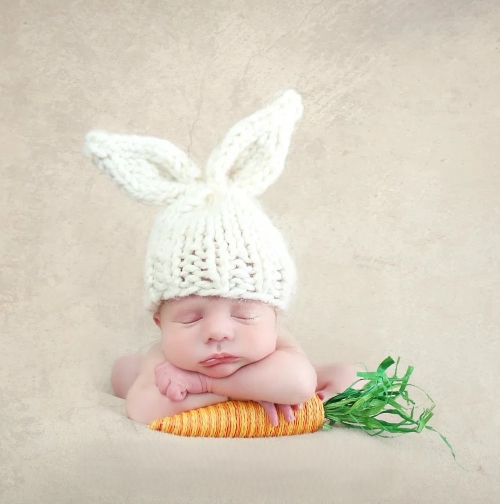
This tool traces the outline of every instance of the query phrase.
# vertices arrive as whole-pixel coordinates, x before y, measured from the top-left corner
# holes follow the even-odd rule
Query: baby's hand
[[[154,370],[155,376],[155,382],[159,391],[173,401],[183,401],[188,393],[197,394],[208,392],[208,377],[199,373],[183,370],[167,362],[164,362],[157,365]]]
[[[295,419],[294,411],[300,410],[302,408],[302,404],[293,405],[279,404],[263,401],[257,401],[264,409],[272,425],[277,426],[279,422],[278,421],[278,411],[281,411],[285,419],[289,422],[293,422]]]

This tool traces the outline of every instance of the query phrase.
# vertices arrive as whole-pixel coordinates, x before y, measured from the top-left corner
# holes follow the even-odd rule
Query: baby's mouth
[[[238,359],[238,357],[225,353],[220,353],[218,354],[214,354],[209,357],[200,363],[205,366],[210,367],[221,364],[231,363]]]

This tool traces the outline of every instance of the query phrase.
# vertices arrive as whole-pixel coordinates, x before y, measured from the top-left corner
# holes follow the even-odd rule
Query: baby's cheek
[[[239,361],[234,363],[233,363],[210,367],[206,367],[200,366],[196,371],[207,376],[214,378],[225,378],[230,376],[243,367],[251,363],[251,362],[243,359]]]
[[[252,352],[254,355],[255,360],[259,360],[264,358],[268,356],[273,353],[276,349],[276,338],[273,338],[272,335],[266,335],[266,337],[261,337],[257,339],[252,346]]]
[[[191,352],[189,348],[182,340],[170,337],[163,339],[162,348],[165,359],[172,364],[179,367],[186,369],[183,365],[190,360]]]

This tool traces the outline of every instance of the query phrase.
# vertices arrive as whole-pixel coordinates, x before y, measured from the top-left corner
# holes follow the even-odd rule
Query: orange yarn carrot
[[[271,437],[302,434],[315,432],[322,426],[324,417],[324,409],[322,401],[317,395],[302,405],[302,409],[295,412],[295,422],[287,422],[280,411],[278,413],[279,421],[278,426],[273,426],[269,421],[263,407],[256,402],[248,401],[228,401],[186,412],[171,417],[155,420],[149,425],[150,429],[176,435],[192,437],[239,437],[243,438],[262,437]]]

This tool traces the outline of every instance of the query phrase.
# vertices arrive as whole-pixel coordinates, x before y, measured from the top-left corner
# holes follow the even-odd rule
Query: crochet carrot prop
[[[397,377],[398,357],[394,374],[390,377],[386,371],[396,362],[389,356],[379,366],[376,372],[358,372],[359,379],[367,381],[361,389],[349,388],[323,403],[317,395],[304,404],[302,409],[295,412],[295,422],[287,422],[279,411],[279,426],[273,426],[269,421],[264,410],[258,403],[250,401],[229,401],[153,421],[149,426],[150,429],[183,436],[198,437],[270,437],[311,433],[320,429],[329,430],[335,423],[350,428],[364,429],[369,435],[381,435],[385,432],[394,434],[414,432],[419,433],[424,429],[435,430],[427,424],[433,415],[434,401],[426,394],[432,404],[429,408],[425,408],[418,418],[415,417],[415,402],[410,398],[407,390],[413,367],[409,366],[402,377]],[[451,446],[443,435],[438,433],[450,449],[455,457]],[[383,415],[397,419],[395,421],[379,418]]]

